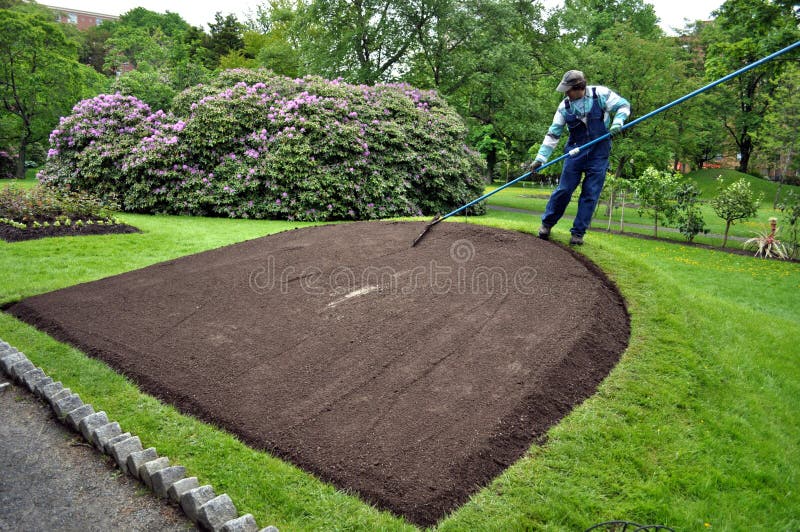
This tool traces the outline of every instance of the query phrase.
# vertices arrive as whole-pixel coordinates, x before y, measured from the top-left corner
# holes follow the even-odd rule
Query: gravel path
[[[80,530],[85,531],[125,530],[130,531],[179,531],[194,530],[193,526],[179,510],[156,498],[139,483],[121,473],[109,459],[86,444],[78,434],[69,431],[54,418],[51,410],[26,390],[14,384],[3,385],[8,379],[0,378],[0,485],[0,531]]]

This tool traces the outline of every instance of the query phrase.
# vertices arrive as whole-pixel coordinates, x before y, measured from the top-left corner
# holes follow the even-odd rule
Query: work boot
[[[576,246],[583,245],[584,243],[583,236],[581,235],[573,234],[570,239],[569,244],[572,246]]]
[[[538,236],[540,239],[547,240],[549,239],[551,231],[551,227],[545,226],[546,225],[541,225],[538,231]]]

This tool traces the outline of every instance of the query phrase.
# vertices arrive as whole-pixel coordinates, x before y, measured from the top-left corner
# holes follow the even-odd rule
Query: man
[[[546,135],[531,167],[532,174],[547,161],[558,142],[566,125],[569,133],[565,154],[608,133],[617,134],[630,114],[630,103],[605,86],[587,86],[584,74],[576,69],[566,72],[556,90],[566,94],[566,98],[560,103]],[[612,141],[607,138],[565,159],[559,183],[549,200],[537,235],[543,239],[548,239],[552,228],[563,215],[574,191],[584,175],[578,206],[578,211],[571,229],[570,245],[582,245],[584,235],[589,225],[605,181]],[[615,117],[610,120],[611,113]]]

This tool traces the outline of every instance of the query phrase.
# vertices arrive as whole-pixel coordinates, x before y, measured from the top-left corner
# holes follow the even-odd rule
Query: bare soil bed
[[[292,230],[30,298],[9,307],[8,312],[99,359],[134,380],[144,390],[190,414],[227,429],[255,448],[266,450],[419,525],[432,525],[518,459],[573,407],[591,395],[618,360],[629,340],[629,319],[622,297],[601,271],[573,251],[526,234],[459,223],[439,223],[415,248],[410,246],[425,224],[363,222]]]

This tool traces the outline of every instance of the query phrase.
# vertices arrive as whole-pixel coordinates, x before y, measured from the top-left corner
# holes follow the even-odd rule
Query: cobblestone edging
[[[57,417],[71,429],[81,434],[85,440],[112,458],[123,472],[140,480],[159,497],[179,506],[188,518],[202,529],[217,532],[278,532],[277,528],[270,526],[259,530],[254,517],[250,514],[240,515],[228,494],[217,495],[210,485],[200,486],[196,477],[187,477],[184,466],[173,466],[167,457],[159,457],[155,448],[143,448],[139,437],[123,431],[119,424],[109,420],[105,412],[95,412],[92,405],[83,403],[78,395],[46,375],[42,369],[36,367],[24,354],[0,339],[0,369],[21,385],[49,404]],[[0,385],[0,393],[7,387],[6,383]]]

